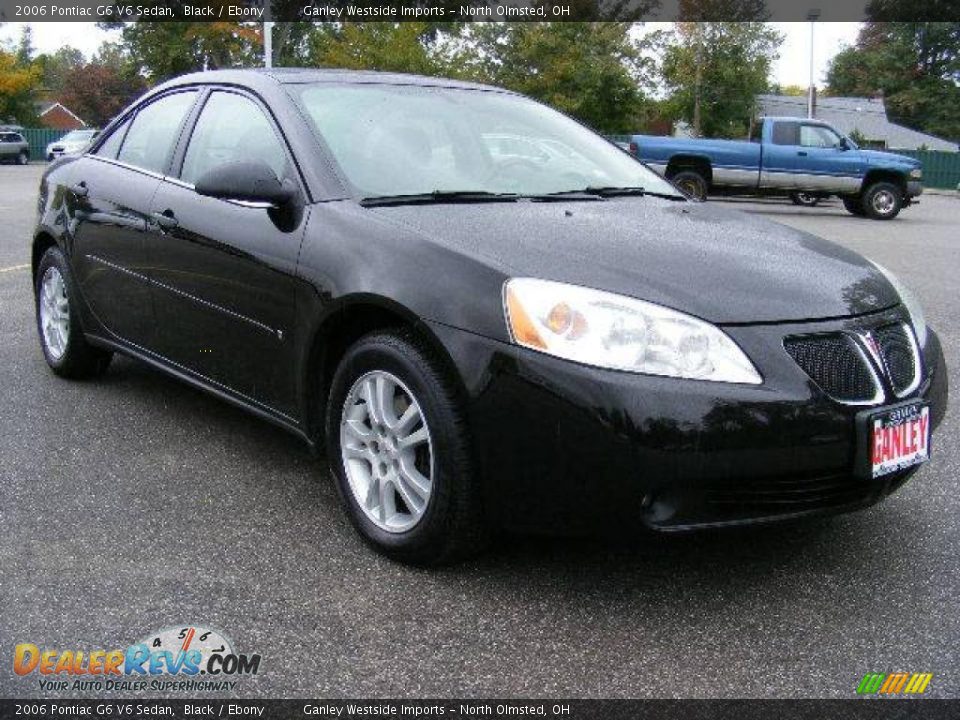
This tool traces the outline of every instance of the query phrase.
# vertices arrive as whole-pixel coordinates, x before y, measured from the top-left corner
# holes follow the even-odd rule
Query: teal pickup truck
[[[920,161],[892,153],[860,149],[855,143],[822,121],[791,117],[765,117],[756,127],[750,139],[744,141],[697,139],[636,135],[630,136],[629,151],[693,197],[704,200],[710,194],[771,194],[788,195],[799,205],[814,205],[826,196],[839,196],[851,214],[882,220],[893,219],[922,192],[922,169]]]

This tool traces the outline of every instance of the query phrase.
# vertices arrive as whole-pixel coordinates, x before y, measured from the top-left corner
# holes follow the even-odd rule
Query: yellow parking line
[[[12,272],[14,271],[28,269],[30,266],[30,264],[19,264],[21,265],[16,265],[4,268],[0,268],[0,273]]]

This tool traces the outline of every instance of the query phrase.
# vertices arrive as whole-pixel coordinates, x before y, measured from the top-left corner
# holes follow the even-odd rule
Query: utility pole
[[[264,66],[266,68],[273,68],[272,30],[273,28],[274,22],[263,22]]]
[[[808,11],[807,18],[810,24],[810,41],[809,64],[809,76],[808,99],[807,118],[814,118],[814,94],[815,96],[814,61],[815,54],[814,47],[814,32],[815,24],[821,13],[820,9],[813,8]]]

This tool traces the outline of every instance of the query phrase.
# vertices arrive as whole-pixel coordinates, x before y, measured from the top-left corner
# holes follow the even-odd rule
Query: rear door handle
[[[78,197],[87,197],[89,190],[84,180],[78,183],[68,187],[71,193]]]
[[[798,151],[798,156],[806,156],[809,154],[805,151]]]
[[[166,230],[175,228],[179,225],[174,213],[171,209],[164,210],[166,211],[153,213],[151,216],[160,228]]]

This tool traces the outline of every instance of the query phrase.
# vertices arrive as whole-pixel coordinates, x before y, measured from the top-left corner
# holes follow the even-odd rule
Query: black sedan
[[[604,527],[675,530],[776,520],[865,507],[900,487],[930,455],[931,434],[946,408],[946,370],[940,343],[911,294],[884,268],[824,240],[758,219],[694,202],[614,145],[563,115],[517,94],[486,86],[401,75],[305,70],[211,72],[184,76],[157,87],[121,114],[82,156],[55,162],[42,177],[32,252],[38,327],[44,355],[55,374],[76,379],[104,373],[114,352],[130,355],[276,423],[326,451],[343,502],[362,537],[388,555],[411,563],[439,563],[476,551],[498,527],[573,532]]]

